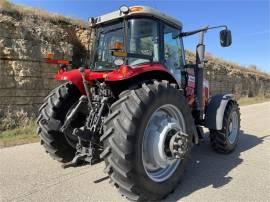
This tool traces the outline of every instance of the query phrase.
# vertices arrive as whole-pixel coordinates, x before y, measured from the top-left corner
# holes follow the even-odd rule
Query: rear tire
[[[240,131],[240,116],[239,107],[236,101],[230,101],[227,105],[225,110],[224,113],[223,122],[223,126],[222,130],[210,130],[210,140],[212,148],[216,151],[220,153],[228,153],[232,152],[235,148],[238,142]]]
[[[111,107],[111,112],[105,121],[105,131],[100,140],[104,143],[104,150],[100,156],[104,158],[106,166],[105,171],[109,174],[112,184],[118,188],[119,192],[130,200],[141,201],[148,201],[159,200],[166,197],[169,194],[177,187],[186,166],[190,149],[186,153],[184,157],[166,180],[158,182],[152,179],[146,169],[143,160],[143,147],[145,131],[152,116],[160,107],[169,105],[180,111],[184,118],[185,131],[188,135],[188,147],[191,148],[192,140],[192,127],[193,119],[189,107],[182,92],[166,81],[156,82],[148,84],[144,83],[139,89],[125,91],[119,96],[119,100],[114,103]],[[165,119],[161,119],[161,122]]]
[[[63,163],[71,161],[75,153],[75,149],[71,146],[67,140],[67,137],[63,133],[59,131],[63,123],[67,113],[73,104],[77,102],[80,96],[80,93],[76,86],[70,83],[66,83],[51,91],[51,93],[44,99],[44,103],[39,110],[40,114],[37,120],[38,126],[37,132],[40,137],[41,141],[40,141],[47,153],[49,153],[52,158],[58,161]]]

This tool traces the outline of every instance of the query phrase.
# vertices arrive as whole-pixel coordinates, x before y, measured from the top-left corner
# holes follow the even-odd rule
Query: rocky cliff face
[[[265,73],[243,67],[239,65],[216,58],[212,56],[206,56],[207,62],[205,67],[204,76],[209,82],[210,92],[210,96],[219,93],[231,93],[235,94],[238,98],[243,96],[247,97],[262,96],[266,97],[270,97],[270,75]],[[195,55],[187,50],[186,55],[186,59],[188,63],[195,63]]]
[[[4,60],[0,60],[0,118],[4,116],[4,112],[8,109],[12,112],[18,110],[24,109],[29,115],[37,113],[37,109],[46,95],[60,83],[53,80],[53,76],[57,72],[58,68],[54,65],[44,63],[43,59],[49,53],[53,53],[55,58],[73,60],[79,67],[80,58],[84,58],[87,54],[87,45],[89,41],[89,31],[83,23],[76,22],[63,18],[40,15],[36,12],[26,12],[22,13],[14,10],[0,8],[0,58],[7,58]],[[234,93],[240,96],[254,96],[261,95],[270,96],[270,76],[256,72],[251,72],[242,67],[210,57],[206,67],[205,76],[210,82],[210,94],[221,93],[219,92]],[[191,62],[194,58],[194,54],[187,52],[187,60]],[[6,60],[8,58],[13,60]]]
[[[80,58],[84,58],[87,53],[88,36],[89,32],[86,27],[79,23],[74,23],[60,19],[47,19],[39,15],[23,14],[13,11],[0,10],[0,59],[0,87],[0,115],[9,107],[12,111],[22,108],[30,114],[36,112],[39,105],[50,90],[56,87],[60,83],[53,79],[54,74],[58,71],[58,66],[44,63],[44,59],[48,53],[53,53],[55,58],[72,60],[79,65]]]

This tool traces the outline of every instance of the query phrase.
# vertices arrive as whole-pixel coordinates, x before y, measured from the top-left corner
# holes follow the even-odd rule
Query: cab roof
[[[126,16],[132,17],[139,16],[145,17],[143,16],[153,17],[161,20],[171,25],[180,29],[182,28],[182,23],[178,20],[163,13],[158,10],[154,9],[150,7],[144,6],[133,6],[129,7],[129,12]],[[118,10],[113,12],[97,17],[96,20],[96,24],[100,24],[110,22],[119,19],[123,18],[125,15],[120,10]]]

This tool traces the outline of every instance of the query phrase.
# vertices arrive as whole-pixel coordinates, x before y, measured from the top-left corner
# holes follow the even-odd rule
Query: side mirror
[[[222,47],[227,47],[231,45],[232,41],[231,31],[229,29],[225,29],[225,30],[220,31],[220,43]]]

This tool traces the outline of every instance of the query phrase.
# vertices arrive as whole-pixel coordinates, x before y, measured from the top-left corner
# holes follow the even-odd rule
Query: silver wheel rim
[[[178,159],[172,158],[167,151],[167,140],[171,137],[174,132],[179,131],[186,132],[185,124],[184,119],[182,114],[178,108],[170,104],[165,104],[157,109],[151,116],[144,132],[143,142],[142,149],[142,158],[144,169],[147,174],[149,178],[156,182],[162,182],[170,178],[182,160]]]
[[[238,132],[238,126],[239,128],[238,124],[239,126],[238,121],[238,116],[236,111],[233,111],[233,112],[230,119],[228,134],[228,139],[231,145],[232,144],[235,142]]]

